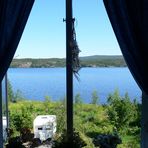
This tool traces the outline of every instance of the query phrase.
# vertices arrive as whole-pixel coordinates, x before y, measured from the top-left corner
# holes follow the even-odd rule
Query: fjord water
[[[92,92],[95,90],[97,91],[100,99],[100,103],[105,103],[106,99],[109,94],[109,93],[113,93],[115,89],[118,89],[122,97],[127,91],[132,101],[135,97],[138,101],[141,101],[141,92],[135,81],[129,71],[128,68],[82,68],[79,73],[79,82],[75,77],[74,80],[74,95],[78,94],[79,92],[83,100],[86,104],[90,102]],[[25,98],[32,100],[39,100],[41,101],[45,99],[45,96],[50,96],[52,100],[58,100],[63,99],[66,93],[66,69],[64,68],[10,68],[8,71],[8,78],[13,88],[14,92],[18,90],[20,90]]]

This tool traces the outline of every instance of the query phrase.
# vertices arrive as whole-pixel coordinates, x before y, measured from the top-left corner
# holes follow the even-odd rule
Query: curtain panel
[[[21,37],[25,26],[31,10],[34,2],[34,0],[0,0],[0,82],[1,82],[12,60]]]
[[[122,52],[126,62],[132,74],[139,86],[142,90],[143,91],[148,94],[148,1],[146,0],[104,0],[104,4],[114,31],[115,34]]]

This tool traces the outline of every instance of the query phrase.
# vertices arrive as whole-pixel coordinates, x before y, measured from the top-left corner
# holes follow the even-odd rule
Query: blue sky
[[[66,53],[65,52],[65,24],[62,19],[65,18],[65,0],[36,0],[31,13],[22,37],[15,55],[15,58],[45,58],[58,57],[60,58],[65,57]],[[121,55],[121,53],[110,23],[105,10],[102,0],[73,0],[73,15],[76,20],[75,25],[77,37],[78,44],[81,51],[80,56],[97,55]]]

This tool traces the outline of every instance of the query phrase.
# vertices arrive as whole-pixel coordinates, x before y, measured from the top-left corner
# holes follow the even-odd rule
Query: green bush
[[[14,97],[14,93],[12,87],[12,86],[9,80],[7,82],[8,96],[8,101],[13,102]]]
[[[83,102],[81,97],[79,93],[75,95],[75,104],[82,104]]]
[[[66,133],[68,132],[64,131],[63,132],[61,135],[61,136],[56,139],[55,140],[53,143],[53,148],[64,148],[68,147],[81,148],[87,145],[85,141],[81,138],[79,132],[75,132],[74,130],[72,138],[71,140],[67,138],[67,134]]]
[[[77,103],[74,104],[74,127],[79,133],[79,135],[87,144],[86,148],[90,148],[94,147],[91,140],[99,134],[111,134],[117,131],[123,139],[128,136],[134,137],[135,142],[130,140],[123,140],[123,144],[119,146],[128,145],[131,143],[134,145],[138,145],[140,141],[139,139],[140,135],[140,117],[141,105],[135,101],[131,102],[127,94],[123,97],[120,96],[118,91],[113,92],[115,93],[109,95],[108,100],[108,104],[104,105],[91,104]],[[43,102],[35,101],[31,101],[23,100],[16,103],[9,103],[10,119],[10,128],[14,130],[13,136],[19,135],[22,128],[24,128],[32,130],[33,125],[33,121],[37,115],[48,115],[52,114],[57,116],[57,136],[59,137],[63,132],[66,127],[66,110],[65,99],[62,99],[62,101],[54,102],[47,98]],[[139,137],[136,140],[135,137]]]
[[[123,134],[127,134],[128,133],[133,134],[137,131],[139,127],[138,128],[137,124],[139,125],[140,121],[138,117],[140,115],[137,113],[141,111],[137,109],[137,103],[135,103],[131,102],[129,97],[127,92],[124,97],[120,97],[118,90],[114,90],[116,91],[114,93],[109,95],[108,100],[107,112],[109,119],[114,126],[118,131]],[[136,121],[136,125],[135,123]],[[137,123],[138,121],[139,123]]]
[[[33,120],[32,115],[29,108],[27,107],[20,107],[22,108],[16,111],[11,111],[10,114],[10,126],[15,132],[19,132],[20,133],[22,128],[27,128],[32,129],[32,124]]]
[[[96,90],[92,92],[92,95],[90,104],[98,104],[99,102],[99,97],[97,91]]]

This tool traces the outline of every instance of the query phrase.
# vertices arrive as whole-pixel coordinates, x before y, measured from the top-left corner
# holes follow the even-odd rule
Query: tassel
[[[76,40],[76,35],[74,26],[74,22],[73,24],[73,31],[72,46],[72,67],[73,73],[77,79],[78,81],[79,79],[79,73],[78,73],[81,68],[79,57],[79,53],[81,52],[79,48],[78,44]]]

